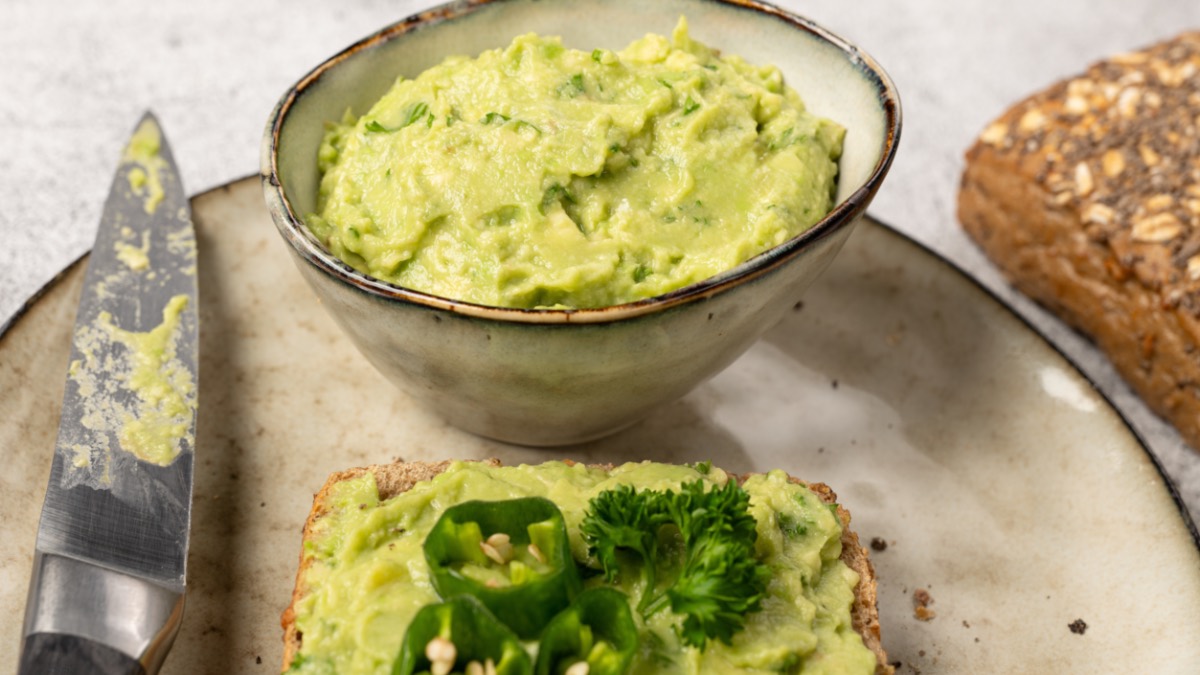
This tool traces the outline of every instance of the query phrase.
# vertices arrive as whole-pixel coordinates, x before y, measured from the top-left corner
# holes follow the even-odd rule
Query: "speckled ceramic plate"
[[[200,252],[202,338],[201,391],[189,598],[184,624],[164,673],[277,673],[281,655],[279,613],[288,604],[303,520],[324,477],[336,469],[391,460],[500,457],[511,463],[569,456],[583,461],[710,459],[736,472],[779,468],[835,487],[863,539],[887,544],[875,553],[885,646],[904,673],[1071,672],[1195,673],[1200,656],[1200,558],[1195,535],[1157,466],[1118,414],[1063,357],[998,302],[947,264],[882,225],[867,221],[797,309],[731,368],[678,402],[618,436],[577,448],[547,451],[510,447],[468,436],[421,412],[370,367],[320,308],[290,261],[269,220],[256,177],[201,195],[193,201]],[[60,404],[71,328],[84,268],[76,264],[46,290],[0,339],[0,592],[0,671],[13,672],[31,556]],[[919,588],[929,592],[934,619],[914,619],[912,595]]]

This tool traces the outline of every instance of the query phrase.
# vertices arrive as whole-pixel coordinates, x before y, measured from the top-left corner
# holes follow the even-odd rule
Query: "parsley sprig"
[[[754,545],[757,537],[754,518],[749,511],[749,495],[733,481],[708,490],[703,480],[683,484],[679,491],[637,490],[627,485],[604,491],[591,500],[580,529],[610,584],[621,574],[617,551],[622,549],[640,558],[645,587],[637,609],[647,618],[669,606],[674,613],[685,615],[679,634],[687,645],[703,648],[711,638],[727,643],[744,627],[745,614],[760,610],[770,574],[768,568],[755,557]],[[684,562],[676,577],[664,590],[657,590],[657,574],[662,563],[658,546],[660,529],[671,524],[678,529],[684,545]]]

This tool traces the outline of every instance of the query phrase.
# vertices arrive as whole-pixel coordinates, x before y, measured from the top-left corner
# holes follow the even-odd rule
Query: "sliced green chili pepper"
[[[427,605],[418,612],[406,631],[400,654],[392,669],[392,675],[421,675],[434,672],[447,673],[465,673],[472,661],[482,667],[489,659],[494,665],[496,675],[532,675],[531,660],[517,636],[476,599],[469,596],[459,596],[443,602]]]
[[[535,639],[553,616],[568,606],[580,589],[579,574],[571,554],[563,516],[557,507],[546,498],[532,497],[493,502],[471,501],[446,509],[425,540],[424,549],[435,589],[444,598],[465,594],[477,598],[502,622],[511,628],[523,639]]]
[[[535,675],[560,675],[576,663],[587,662],[589,675],[622,675],[629,670],[638,647],[638,631],[632,615],[628,597],[623,593],[610,587],[598,587],[586,591],[579,595],[570,607],[555,616],[543,632],[534,669]]]

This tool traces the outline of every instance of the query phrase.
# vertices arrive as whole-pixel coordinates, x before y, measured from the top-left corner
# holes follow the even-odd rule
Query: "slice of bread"
[[[1193,447],[1200,448],[1200,243],[1200,32],[1191,32],[1137,52],[1115,56],[1016,104],[988,126],[968,152],[958,200],[958,218],[966,231],[1015,286],[1091,338],[1150,407],[1175,426]]]
[[[842,524],[842,545],[841,560],[860,576],[851,613],[854,629],[861,635],[864,643],[875,655],[877,660],[876,675],[889,675],[895,671],[888,661],[880,639],[880,627],[876,602],[876,579],[866,549],[860,545],[857,534],[849,528],[850,514],[837,501],[837,495],[823,483],[807,483],[791,477],[792,482],[805,485],[825,503],[836,505],[837,515]],[[339,482],[356,478],[368,472],[374,473],[380,500],[385,500],[410,489],[419,482],[431,479],[444,471],[453,462],[400,462],[352,469],[332,474],[316,495],[303,532],[304,542],[309,540],[315,524],[333,508],[330,497],[332,487]],[[283,672],[287,670],[301,646],[302,636],[295,626],[295,606],[307,592],[303,582],[306,569],[313,559],[304,557],[303,546],[291,603],[282,615],[281,621],[284,632]],[[492,466],[500,466],[500,461],[492,459],[485,462]],[[750,475],[734,476],[742,483]],[[603,470],[612,466],[601,466]]]

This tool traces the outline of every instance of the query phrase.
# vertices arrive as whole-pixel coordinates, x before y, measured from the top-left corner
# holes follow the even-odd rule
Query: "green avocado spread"
[[[192,372],[179,361],[177,350],[180,323],[190,300],[186,294],[171,297],[162,310],[160,324],[145,332],[128,330],[116,325],[114,318],[108,311],[99,312],[95,321],[80,326],[73,340],[81,358],[71,362],[68,373],[83,400],[82,427],[103,435],[112,434],[117,437],[120,449],[143,461],[160,466],[169,466],[194,440],[191,422],[197,407],[195,380]],[[111,455],[107,444],[73,444],[71,463],[77,469],[94,468],[100,473],[94,487],[111,485],[111,476],[107,470]],[[104,460],[94,465],[93,458],[102,456]],[[121,344],[125,349],[113,350],[113,344]]]
[[[690,38],[682,18],[671,38],[650,34],[619,51],[566,49],[558,38],[522,35],[505,48],[482,53],[478,58],[452,57],[412,79],[401,78],[364,115],[329,124],[318,157],[321,178],[316,212],[306,217],[309,228],[336,256],[363,273],[407,288],[484,305],[525,308],[590,308],[630,302],[666,293],[721,273],[809,228],[832,208],[844,129],[809,112],[775,66],[751,65],[736,55],[724,55]]]
[[[166,166],[166,162],[159,153],[161,148],[161,134],[156,124],[144,119],[135,132],[124,152],[123,161],[134,165],[129,171],[127,177],[131,191],[137,196],[142,197],[144,209],[147,214],[154,214],[164,197],[164,193],[160,173]]]
[[[622,465],[609,471],[558,462],[507,467],[460,461],[438,476],[382,502],[372,473],[334,485],[328,498],[329,511],[313,524],[302,556],[309,565],[297,584],[305,593],[295,606],[295,624],[303,641],[289,673],[388,675],[393,668],[410,622],[423,607],[441,601],[431,582],[431,571],[422,552],[426,538],[446,508],[468,500],[500,501],[524,497],[545,497],[558,506],[565,521],[571,556],[583,572],[583,589],[608,585],[579,530],[592,497],[621,485],[663,491],[700,479],[716,489],[730,479],[722,470],[705,466],[679,466],[645,462]],[[729,644],[714,639],[702,649],[684,644],[679,635],[680,616],[668,609],[646,618],[634,611],[639,638],[630,673],[663,675],[713,673],[874,673],[876,660],[853,629],[850,611],[859,577],[840,560],[842,527],[833,508],[804,486],[791,483],[782,471],[750,477],[744,484],[756,529],[755,556],[771,572],[760,610],[746,615],[744,628],[734,634]],[[641,594],[642,574],[626,574],[625,567],[612,585],[632,598]],[[658,545],[669,553],[681,545],[665,528]],[[525,647],[535,654],[538,642],[530,640]],[[670,583],[660,575],[657,584]]]

